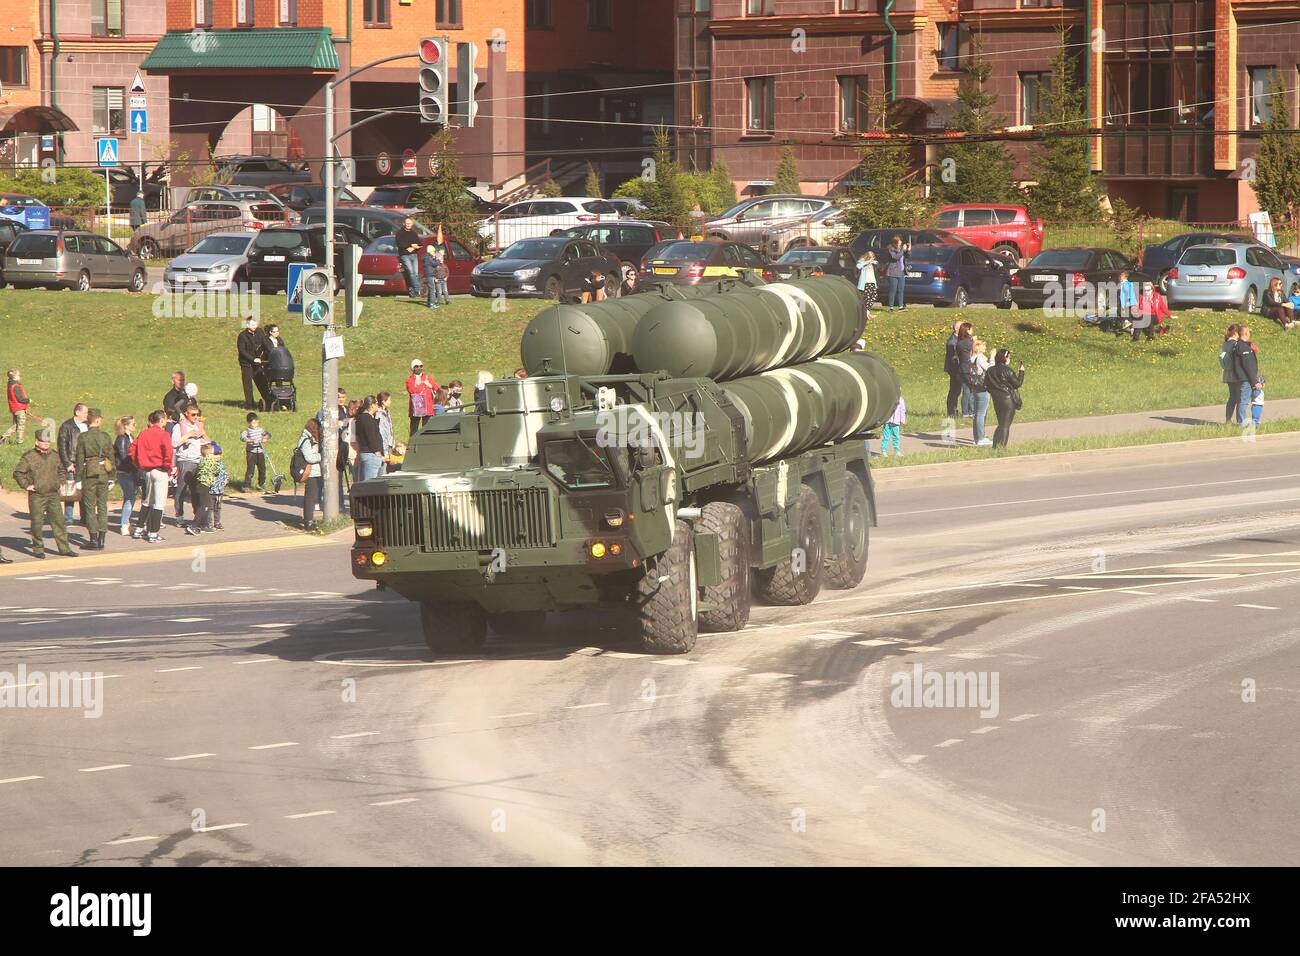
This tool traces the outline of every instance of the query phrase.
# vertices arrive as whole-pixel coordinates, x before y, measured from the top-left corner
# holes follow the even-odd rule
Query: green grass
[[[107,421],[131,413],[142,424],[169,388],[170,371],[181,367],[199,387],[198,397],[211,433],[225,447],[232,477],[242,479],[243,457],[238,438],[245,416],[235,346],[239,317],[166,318],[154,315],[155,297],[114,292],[80,293],[0,290],[0,367],[21,366],[25,385],[37,403],[32,414],[62,423],[77,400],[102,409]],[[993,348],[1007,346],[1028,365],[1021,421],[1216,404],[1224,395],[1217,358],[1223,328],[1240,315],[1186,312],[1169,336],[1152,343],[1131,343],[1063,319],[1045,320],[1041,312],[974,308],[961,313]],[[504,312],[493,312],[491,300],[460,298],[436,312],[402,298],[367,298],[359,328],[344,332],[346,355],[341,364],[341,382],[353,398],[387,389],[394,393],[394,420],[399,435],[406,433],[405,382],[411,358],[420,358],[440,384],[459,377],[470,390],[480,368],[505,377],[519,364],[518,342],[523,327],[546,303],[512,299]],[[939,431],[948,381],[942,370],[944,345],[955,310],[919,308],[901,314],[877,313],[867,331],[867,341],[898,370],[909,407],[908,430]],[[261,299],[261,321],[279,323],[296,360],[300,411],[264,414],[275,462],[283,472],[302,426],[320,405],[320,332],[287,315],[283,295]],[[1256,321],[1257,337],[1270,400],[1300,396],[1300,337]],[[9,487],[18,449],[0,445],[0,479]],[[1195,429],[1159,431],[1161,441],[1195,436]]]

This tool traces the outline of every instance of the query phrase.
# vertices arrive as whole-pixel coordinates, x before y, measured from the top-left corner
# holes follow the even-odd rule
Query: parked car
[[[249,281],[259,284],[263,293],[274,293],[287,290],[288,281],[288,265],[294,263],[311,263],[322,267],[325,260],[325,229],[323,225],[299,225],[267,228],[257,233],[249,249],[245,268]],[[335,254],[334,270],[336,277],[343,275],[346,246],[350,244],[365,248],[369,241],[361,233],[347,225],[335,224]]]
[[[832,245],[843,238],[847,228],[845,211],[835,206],[829,206],[808,219],[775,224],[760,237],[759,249],[770,256],[779,256],[791,249],[803,246],[819,246]]]
[[[360,271],[362,278],[361,295],[403,294],[408,290],[401,267],[395,237],[389,234],[373,240],[366,248],[360,262]],[[449,270],[448,291],[452,295],[469,294],[472,270],[483,261],[460,242],[448,237],[443,240],[446,253],[444,260]],[[422,239],[422,250],[436,241],[435,235]],[[421,259],[421,274],[425,275],[423,253]]]
[[[661,243],[648,250],[640,265],[641,287],[657,283],[692,285],[715,278],[736,277],[748,273],[765,278],[774,277],[765,258],[747,245],[731,240],[704,239],[700,240],[674,240]]]
[[[1282,278],[1284,295],[1289,289],[1290,282],[1298,280],[1295,267],[1289,267],[1273,250],[1254,242],[1234,242],[1224,244],[1191,246],[1183,252],[1174,268],[1167,275],[1168,300],[1171,308],[1200,306],[1221,310],[1233,308],[1249,313],[1255,312],[1264,291],[1273,277]]]
[[[247,282],[246,264],[248,251],[257,234],[250,231],[212,232],[168,263],[164,270],[163,285],[166,290],[193,288],[219,290],[229,290]]]
[[[393,235],[401,228],[407,213],[366,206],[338,208],[335,211],[335,221],[349,226],[366,236],[368,241],[387,235]],[[302,224],[324,224],[326,212],[323,206],[309,208],[302,213]],[[431,236],[435,233],[417,220],[414,231],[421,236]]]
[[[156,210],[162,208],[162,188],[158,182],[146,181],[142,188],[134,167],[128,166],[118,167],[94,167],[89,170],[102,180],[107,172],[109,181],[111,202],[114,207],[125,209],[139,193],[144,192],[146,208]]]
[[[787,279],[794,276],[796,269],[805,270],[806,274],[814,275],[838,275],[856,283],[858,272],[856,265],[856,258],[844,247],[821,246],[817,247],[798,246],[791,249],[770,265],[770,272],[779,279]]]
[[[72,288],[85,291],[98,286],[127,288],[138,293],[145,288],[147,274],[144,262],[106,237],[83,231],[31,230],[17,237],[5,251],[3,268],[4,278],[16,288],[43,286],[50,288]]]
[[[938,245],[914,246],[907,260],[905,293],[906,301],[964,308],[973,303],[994,303],[1000,308],[1009,308],[1012,303],[1011,290],[1012,268],[1004,257],[991,254],[973,246]]]
[[[280,198],[265,188],[257,186],[228,185],[230,186],[203,186],[190,188],[185,194],[184,205],[202,201],[237,201],[270,202],[288,208]]]
[[[945,230],[927,229],[895,228],[897,229],[867,229],[858,234],[850,244],[850,250],[856,258],[869,249],[875,252],[879,261],[884,262],[884,249],[891,243],[894,236],[899,236],[905,244],[913,246],[940,244],[966,246],[972,245],[969,241]]]
[[[523,239],[546,237],[555,229],[596,222],[617,220],[619,216],[617,209],[604,199],[588,197],[567,197],[526,200],[508,205],[484,221],[479,233],[501,249]]]
[[[269,225],[287,224],[286,216],[290,212],[276,202],[254,202],[241,200],[200,202],[187,205],[165,220],[145,224],[136,229],[130,241],[131,250],[147,260],[173,256],[190,247],[200,238],[212,232],[246,229],[257,230]]]
[[[1009,282],[1012,300],[1021,308],[1041,308],[1051,297],[1072,294],[1078,303],[1087,291],[1092,293],[1091,301],[1099,313],[1114,307],[1104,293],[1117,282],[1120,271],[1128,271],[1130,280],[1136,284],[1153,280],[1152,276],[1137,267],[1127,256],[1114,249],[1091,247],[1061,247],[1042,252],[1012,276]],[[1064,300],[1061,307],[1068,307]]]
[[[312,174],[306,166],[293,164],[281,159],[264,155],[233,155],[215,157],[213,161],[218,178],[230,184],[263,186],[288,182],[312,182]]]
[[[320,184],[297,182],[293,183],[277,183],[267,186],[266,190],[273,195],[286,207],[300,213],[312,206],[323,206],[325,195],[325,187]],[[355,193],[345,187],[340,187],[336,194],[336,207],[365,205]]]
[[[821,197],[786,194],[782,195],[766,195],[741,201],[718,216],[705,219],[701,227],[704,237],[738,241],[757,248],[761,245],[764,232],[771,231],[776,225],[806,220],[832,205],[831,200]]]
[[[1255,240],[1250,235],[1216,232],[1193,232],[1175,236],[1158,244],[1148,244],[1145,248],[1141,259],[1143,269],[1156,276],[1160,289],[1167,294],[1167,274],[1176,264],[1184,251],[1193,246],[1239,243],[1254,244]]]
[[[1032,258],[1042,251],[1044,232],[1043,219],[1031,217],[1025,206],[1010,204],[956,204],[939,207],[936,216],[936,226],[964,238],[979,248],[1004,257],[1018,263]]]
[[[424,186],[423,182],[388,184],[377,187],[366,200],[366,205],[390,209],[415,209],[419,207],[413,195]],[[474,213],[484,215],[496,212],[504,208],[504,204],[484,199],[476,194],[466,186],[463,194],[471,201]]]
[[[6,218],[0,218],[0,288],[5,285],[3,266],[5,252],[14,239],[23,233],[28,231],[28,227],[18,220]]]
[[[618,212],[620,216],[639,220],[646,211],[644,204],[639,200],[631,198],[616,197],[607,200]]]
[[[620,220],[616,222],[577,226],[554,230],[551,235],[587,239],[594,242],[604,250],[618,257],[621,263],[620,270],[624,281],[637,272],[639,263],[648,249],[655,244],[675,237],[678,233],[675,228],[664,222],[631,220]]]
[[[501,290],[508,296],[537,296],[558,300],[574,297],[580,292],[583,280],[594,271],[605,275],[607,292],[612,297],[618,295],[621,287],[619,258],[601,250],[590,240],[557,237],[547,237],[520,240],[512,244],[496,257],[473,267],[470,293],[476,296],[487,296]]]

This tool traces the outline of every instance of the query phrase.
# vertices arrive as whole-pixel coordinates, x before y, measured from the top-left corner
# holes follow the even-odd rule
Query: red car
[[[405,294],[407,289],[396,247],[396,240],[392,234],[375,239],[364,251],[360,261],[360,270],[362,277],[361,295],[380,295]],[[448,290],[451,295],[469,294],[471,272],[482,260],[462,244],[448,237],[444,242],[447,254],[445,260],[449,270]],[[425,275],[423,249],[436,241],[434,236],[422,239],[421,274]]]
[[[1044,222],[1040,219],[1032,219],[1025,206],[993,204],[956,204],[941,207],[937,212],[936,227],[952,232],[984,250],[1014,260],[1028,260],[1041,253],[1044,234]]]

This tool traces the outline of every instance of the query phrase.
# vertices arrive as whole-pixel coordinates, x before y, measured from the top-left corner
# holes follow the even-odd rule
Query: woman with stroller
[[[265,351],[266,358],[265,365],[269,394],[268,411],[278,407],[293,406],[295,397],[293,383],[295,371],[294,360],[280,333],[279,325],[271,324],[266,328]]]

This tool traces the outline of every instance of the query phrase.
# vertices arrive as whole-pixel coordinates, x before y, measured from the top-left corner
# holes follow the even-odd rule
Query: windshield
[[[830,206],[816,214],[811,218],[810,222],[823,222],[831,217],[840,215],[843,211],[839,208],[834,206]]]
[[[1180,260],[1181,265],[1221,266],[1230,266],[1236,264],[1236,250],[1228,248],[1217,248],[1195,247],[1186,251]]]
[[[230,190],[234,198],[239,199],[263,202],[275,202],[278,206],[279,200],[273,194],[266,190],[260,189],[240,189],[231,187]]]
[[[714,246],[709,243],[682,241],[669,244],[655,254],[654,258],[671,261],[707,261],[712,254]]]
[[[412,191],[405,189],[387,189],[381,188],[373,191],[368,201],[373,205],[392,205],[396,206],[405,205]]]
[[[1091,257],[1087,250],[1073,249],[1055,250],[1041,253],[1028,264],[1032,267],[1051,267],[1075,269],[1087,268]]]
[[[715,218],[722,219],[728,219],[733,218],[741,211],[749,205],[754,200],[748,200],[738,203]]]
[[[256,236],[254,246],[259,249],[292,249],[307,245],[306,234],[293,230],[265,229]]]
[[[365,250],[366,254],[376,255],[380,254],[397,255],[397,249],[395,237],[390,235],[378,238],[369,245]]]
[[[808,249],[802,248],[789,251],[778,260],[778,264],[790,264],[809,263],[823,265],[827,263],[832,255],[832,251],[828,249]]]
[[[39,235],[21,235],[9,245],[6,255],[10,257],[35,258],[53,258],[56,254],[56,241],[54,236],[46,234]]]
[[[40,206],[43,204],[34,197],[26,196],[5,195],[0,197],[0,206],[12,206],[29,207]]]
[[[913,247],[908,258],[913,262],[937,263],[947,261],[953,253],[953,247],[925,245]]]
[[[602,200],[594,200],[587,202],[581,203],[582,208],[588,212],[599,215],[604,214],[618,214],[617,208],[606,201]]]
[[[550,259],[560,254],[569,240],[562,238],[538,238],[518,241],[512,244],[501,254],[500,259]]]
[[[253,236],[251,234],[247,236],[208,236],[188,250],[189,254],[225,255],[242,255],[246,253]]]
[[[614,481],[610,466],[598,449],[578,438],[550,440],[544,446],[544,455],[547,471],[568,488],[588,488],[611,487]]]

